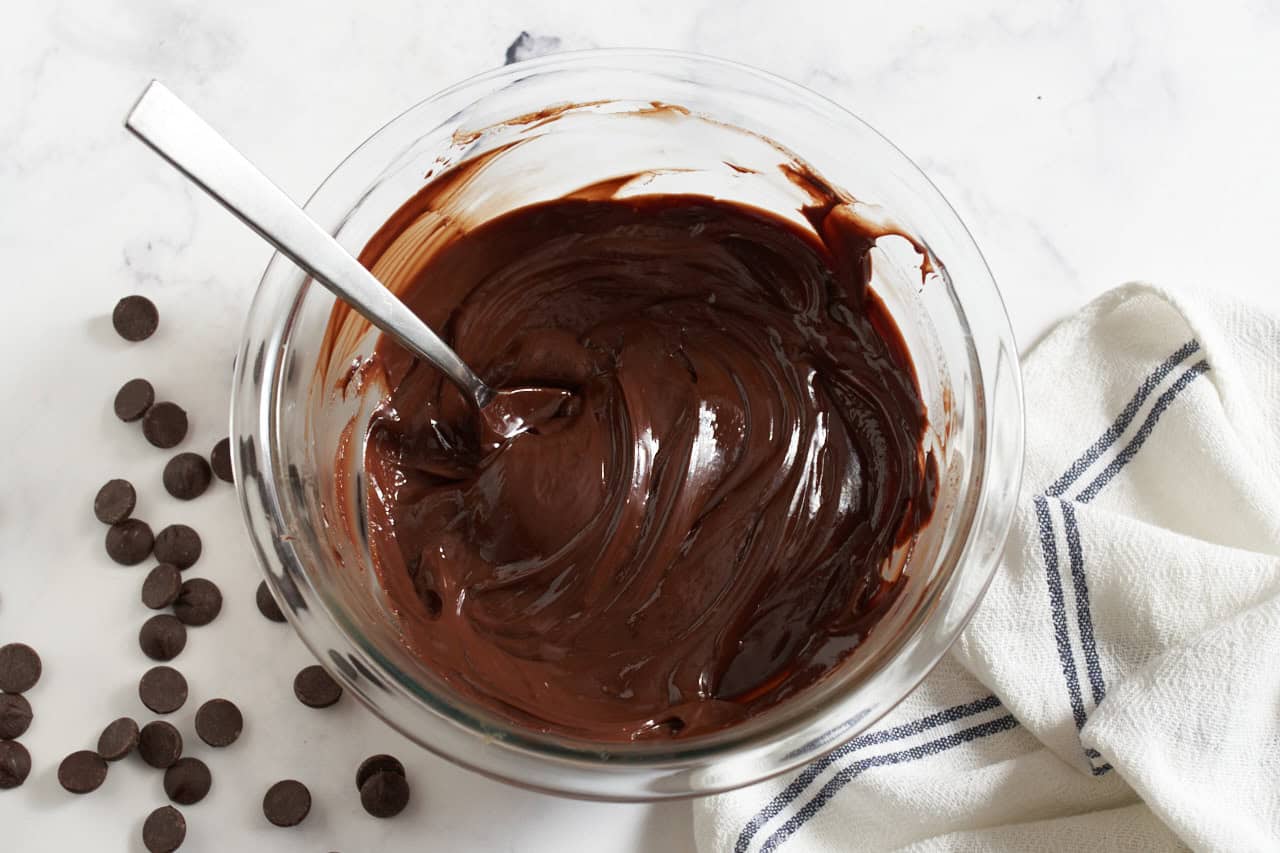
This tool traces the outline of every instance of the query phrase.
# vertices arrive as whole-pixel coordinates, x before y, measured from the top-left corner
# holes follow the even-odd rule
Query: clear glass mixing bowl
[[[1005,540],[1021,472],[1023,423],[1020,378],[1012,333],[995,283],[970,235],[935,187],[899,150],[843,108],[799,86],[741,65],[693,55],[651,51],[591,51],[514,65],[468,80],[420,103],[390,122],[338,166],[305,207],[354,254],[407,199],[451,165],[518,140],[462,206],[477,220],[619,174],[647,173],[625,192],[704,192],[794,213],[803,198],[776,166],[795,157],[920,240],[934,259],[936,275],[921,276],[921,258],[904,239],[884,238],[875,252],[873,286],[897,319],[915,360],[941,474],[937,511],[910,550],[895,556],[906,566],[905,588],[886,617],[848,660],[806,691],[728,730],[696,738],[603,745],[521,728],[454,693],[405,647],[370,560],[365,530],[360,454],[334,459],[345,429],[360,437],[382,389],[365,385],[360,394],[340,391],[353,363],[370,352],[376,335],[355,317],[333,338],[325,339],[335,298],[278,255],[269,263],[252,306],[235,375],[233,430],[236,481],[247,525],[273,592],[299,635],[341,684],[393,727],[428,749],[469,768],[523,786],[595,799],[650,800],[716,792],[750,783],[805,763],[865,730],[918,684],[951,645],[982,598]]]

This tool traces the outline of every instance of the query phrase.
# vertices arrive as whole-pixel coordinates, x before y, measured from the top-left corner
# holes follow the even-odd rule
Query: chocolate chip
[[[389,771],[383,771],[374,774],[368,778],[360,788],[361,804],[370,815],[380,818],[388,818],[399,814],[407,805],[410,795],[410,789],[404,775]]]
[[[214,747],[225,747],[235,742],[241,734],[243,727],[243,716],[235,704],[225,699],[214,699],[202,704],[195,717],[195,726],[197,734],[207,744]]]
[[[325,708],[335,704],[342,696],[342,687],[320,665],[312,665],[301,670],[295,678],[293,685],[295,695],[300,702],[312,708]]]
[[[201,546],[200,535],[185,524],[171,524],[156,535],[156,560],[174,565],[180,572],[189,569],[200,559]]]
[[[60,764],[57,773],[57,778],[62,787],[71,793],[82,794],[96,790],[105,780],[108,768],[106,762],[94,752],[87,750],[81,750],[68,755]]]
[[[141,595],[142,601],[147,608],[158,610],[173,604],[177,599],[181,590],[182,582],[179,570],[171,564],[165,563],[160,563],[150,571],[143,583]]]
[[[139,727],[134,719],[127,717],[121,717],[108,725],[103,731],[99,738],[97,746],[97,754],[106,761],[116,761],[125,757],[138,746],[140,735]]]
[[[266,581],[261,581],[257,589],[256,596],[257,607],[262,615],[270,621],[282,623],[287,620],[272,595]]]
[[[10,789],[20,786],[26,780],[31,768],[31,761],[29,753],[23,745],[16,740],[0,741],[0,789]]]
[[[153,387],[146,379],[136,378],[125,383],[119,390],[115,396],[113,406],[116,417],[125,422],[132,422],[141,419],[154,403],[155,396]]]
[[[158,325],[158,309],[148,298],[138,295],[130,295],[119,300],[113,310],[112,323],[117,333],[127,341],[136,342],[149,338],[155,331]]]
[[[381,772],[393,772],[405,777],[405,768],[399,760],[387,754],[378,754],[370,757],[360,764],[356,776],[356,787],[359,791],[366,781],[374,775]]]
[[[181,442],[186,436],[188,425],[187,413],[176,404],[171,402],[161,402],[153,405],[143,417],[142,428],[144,436],[153,445],[162,449],[172,448]]]
[[[139,644],[143,652],[154,661],[169,661],[176,657],[185,647],[187,638],[185,624],[172,614],[158,614],[145,621],[139,633]]]
[[[134,565],[146,559],[151,553],[155,540],[150,526],[141,520],[131,518],[112,525],[108,530],[105,539],[105,549],[110,558],[121,565]]]
[[[203,761],[193,757],[181,757],[165,771],[163,782],[165,792],[172,801],[185,805],[192,805],[203,799],[209,793],[212,781],[210,770]]]
[[[205,626],[216,618],[222,608],[222,596],[220,590],[213,582],[203,578],[193,578],[183,582],[180,594],[174,606],[174,613],[181,622],[191,626]]]
[[[164,806],[156,809],[148,815],[143,826],[143,842],[149,853],[172,853],[182,845],[186,835],[186,822],[181,812],[172,806]]]
[[[199,535],[189,526],[182,524],[175,524],[164,527],[155,538],[155,556],[159,561],[171,564],[180,570],[186,570],[197,561],[202,551],[202,545]]]
[[[178,710],[186,701],[188,694],[187,682],[180,672],[168,666],[154,666],[141,677],[139,684],[139,697],[145,706],[156,713],[165,714]]]
[[[25,698],[18,694],[0,693],[0,741],[13,739],[19,737],[27,730],[33,717],[31,706]]]
[[[305,819],[311,807],[311,795],[306,786],[295,780],[284,780],[276,783],[269,788],[263,799],[263,811],[268,821],[277,826],[288,827],[297,825]]]
[[[229,438],[223,438],[214,445],[210,455],[210,461],[213,472],[221,480],[230,483],[234,481]]]
[[[42,665],[40,657],[30,646],[20,643],[11,643],[0,647],[0,692],[9,693],[23,693],[31,689],[38,681],[42,673]]]
[[[100,522],[111,525],[125,520],[130,516],[136,505],[136,493],[134,487],[125,479],[112,479],[101,487],[94,498],[94,515]]]
[[[184,452],[173,457],[165,466],[162,477],[164,487],[173,497],[183,500],[191,500],[203,494],[212,480],[212,472],[207,461],[199,454]]]
[[[143,727],[139,736],[138,751],[144,762],[157,769],[165,769],[169,767],[181,757],[183,749],[183,740],[177,728],[165,721],[153,721]]]

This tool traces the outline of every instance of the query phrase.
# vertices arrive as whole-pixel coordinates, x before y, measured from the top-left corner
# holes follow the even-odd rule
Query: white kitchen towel
[[[1105,295],[1053,330],[1025,360],[1027,448],[1023,485],[1004,559],[986,599],[954,650],[906,701],[865,733],[796,773],[694,804],[699,850],[744,853],[843,851],[1157,851],[1161,850],[1280,851],[1280,315],[1215,297],[1170,294],[1146,285],[1128,285]]]

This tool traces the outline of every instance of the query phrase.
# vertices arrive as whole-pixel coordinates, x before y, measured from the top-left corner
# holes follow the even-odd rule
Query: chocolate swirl
[[[375,353],[393,391],[370,425],[366,454],[371,540],[380,575],[405,616],[407,642],[456,689],[524,725],[605,741],[695,735],[721,729],[801,691],[840,663],[865,637],[895,596],[897,575],[885,568],[896,546],[908,542],[931,513],[937,474],[922,448],[927,419],[911,360],[893,319],[868,286],[873,235],[836,203],[807,209],[812,231],[761,210],[692,195],[558,200],[519,209],[435,244],[400,271],[404,297],[493,385],[567,388],[573,398],[536,430],[496,446],[481,446],[475,417],[443,377],[383,338]],[[365,253],[370,265],[408,233],[415,216],[401,211]]]

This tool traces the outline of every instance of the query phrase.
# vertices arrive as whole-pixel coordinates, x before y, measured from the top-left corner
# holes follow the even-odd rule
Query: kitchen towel
[[[1043,851],[1280,851],[1280,315],[1218,296],[1175,294],[1137,283],[1107,293],[1050,332],[1023,362],[1028,452],[1013,529],[991,589],[961,639],[920,688],[870,730],[797,772],[694,804],[699,851],[813,853],[831,851]]]

